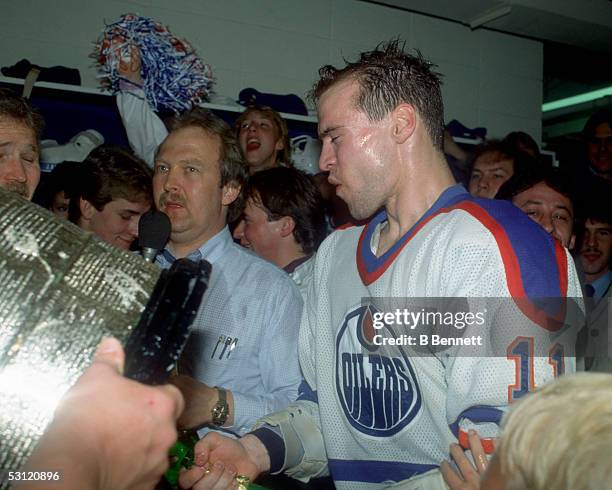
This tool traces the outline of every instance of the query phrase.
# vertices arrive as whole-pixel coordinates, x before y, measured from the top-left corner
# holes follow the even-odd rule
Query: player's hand
[[[178,390],[172,386],[150,387],[123,377],[124,353],[120,344],[114,337],[102,340],[92,364],[66,394],[58,406],[54,418],[27,464],[28,469],[33,471],[49,468],[61,469],[63,473],[63,488],[73,488],[105,490],[141,490],[153,488],[168,467],[168,450],[176,439],[175,422],[183,407],[183,400]]]
[[[252,482],[260,474],[268,470],[270,463],[268,454],[264,446],[255,436],[247,435],[238,440],[229,438],[216,433],[209,433],[197,443],[194,449],[195,455],[195,464],[191,469],[182,471],[179,477],[179,483],[182,489],[207,490],[211,489],[218,490],[229,488],[235,488],[234,479],[237,475],[248,476]]]
[[[170,379],[170,382],[180,390],[185,400],[185,408],[178,420],[178,424],[181,429],[190,429],[199,427],[212,421],[212,409],[218,398],[218,394],[217,390],[188,376],[178,375]],[[227,423],[231,423],[230,418]],[[234,411],[230,410],[230,413]]]
[[[448,462],[443,461],[440,466],[440,470],[445,481],[451,490],[478,490],[480,487],[480,481],[485,471],[488,464],[488,460],[479,437],[477,433],[473,430],[468,430],[468,440],[474,461],[474,465],[469,459],[460,445],[454,443],[450,447],[450,453],[459,470],[457,473]]]
[[[142,87],[144,83],[141,73],[141,61],[139,49],[135,46],[130,47],[130,54],[129,58],[125,57],[121,57],[117,69],[118,74],[135,85]]]

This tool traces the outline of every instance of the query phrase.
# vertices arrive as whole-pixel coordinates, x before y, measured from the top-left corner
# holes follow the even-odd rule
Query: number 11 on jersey
[[[535,389],[534,376],[534,341],[533,337],[525,337],[519,336],[510,344],[507,350],[507,359],[515,361],[515,383],[508,386],[508,399],[509,403],[513,403],[528,393]],[[555,378],[565,373],[564,351],[563,346],[559,344],[554,344],[548,354],[548,362],[551,366]]]

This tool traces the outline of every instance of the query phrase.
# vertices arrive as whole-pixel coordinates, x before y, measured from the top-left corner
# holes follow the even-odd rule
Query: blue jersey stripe
[[[357,250],[357,262],[359,271],[365,284],[369,284],[378,278],[389,266],[415,233],[428,221],[438,214],[447,213],[459,208],[471,214],[489,229],[500,245],[500,251],[508,263],[517,264],[517,271],[512,267],[506,270],[510,292],[515,296],[525,296],[529,298],[541,298],[562,297],[566,295],[567,275],[565,267],[567,259],[563,248],[541,227],[520,210],[507,201],[473,198],[462,186],[456,185],[443,192],[436,202],[402,238],[379,258],[371,250],[371,240],[378,224],[386,220],[386,214],[384,210],[374,217],[363,230]],[[550,311],[549,314],[559,313]]]
[[[461,420],[468,419],[474,423],[494,423],[499,425],[504,412],[497,408],[489,406],[472,406],[461,412],[455,421],[448,426],[455,436],[458,437],[459,431],[459,424]]]
[[[367,274],[373,274],[378,269],[393,261],[391,259],[405,245],[415,229],[425,220],[450,203],[464,198],[467,192],[463,186],[459,185],[455,185],[445,190],[439,197],[431,208],[412,226],[410,230],[406,233],[386,252],[382,256],[378,257],[371,251],[370,246],[371,240],[378,224],[386,220],[387,216],[384,209],[372,218],[365,228],[357,250],[358,258],[361,258]]]
[[[375,483],[392,482],[398,482],[439,467],[436,465],[416,464],[403,462],[387,461],[355,460],[328,459],[328,465],[334,481],[349,481]]]
[[[298,395],[297,400],[304,400],[313,402],[318,404],[318,396],[317,392],[311,389],[311,388],[305,380],[302,380],[298,388]]]
[[[541,227],[515,206],[506,201],[491,200],[478,198],[469,199],[492,218],[506,234],[512,250],[506,251],[515,255],[519,264],[521,280],[528,298],[540,298],[564,296],[565,292],[560,289],[559,272],[555,243],[555,239]],[[497,230],[489,230],[493,233]],[[474,216],[479,219],[478,215]]]

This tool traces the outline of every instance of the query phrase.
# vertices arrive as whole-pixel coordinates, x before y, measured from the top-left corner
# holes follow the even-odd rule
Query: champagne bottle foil
[[[50,421],[60,398],[89,365],[98,344],[104,336],[114,336],[124,343],[137,324],[161,271],[136,255],[122,251],[16,195],[0,189],[0,332],[0,468],[17,471],[25,462]],[[7,482],[0,482],[1,489]]]

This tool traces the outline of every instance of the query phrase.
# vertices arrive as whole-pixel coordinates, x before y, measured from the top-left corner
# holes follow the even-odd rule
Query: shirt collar
[[[611,285],[612,279],[612,271],[608,270],[607,272],[597,279],[589,284],[594,288],[594,293],[593,298],[597,301],[605,295],[608,289]]]
[[[294,260],[284,267],[283,268],[284,271],[290,274],[294,272],[297,267],[304,263],[311,258],[313,254],[309,254]]]
[[[212,264],[222,257],[225,250],[233,241],[228,227],[226,225],[222,230],[208,240],[197,249],[188,254],[185,258],[196,262],[205,259]],[[161,252],[166,261],[171,264],[176,260],[176,259],[167,247]]]

